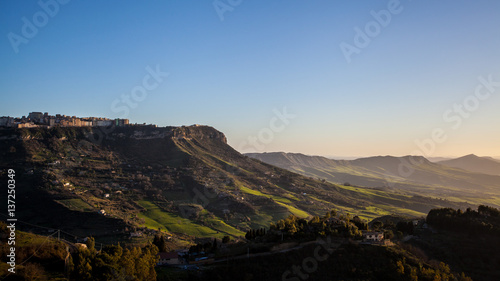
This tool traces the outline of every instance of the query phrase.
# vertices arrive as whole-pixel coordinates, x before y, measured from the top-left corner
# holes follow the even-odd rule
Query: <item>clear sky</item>
[[[225,133],[231,145],[242,152],[282,151],[321,155],[354,156],[421,154],[427,156],[458,156],[469,154],[500,156],[500,1],[409,1],[370,1],[284,0],[280,1],[246,0],[191,1],[181,0],[157,1],[112,1],[42,0],[38,1],[0,1],[0,87],[1,93],[0,116],[21,116],[36,111],[82,116],[124,117],[135,123],[154,123],[162,126],[200,124],[210,125]]]

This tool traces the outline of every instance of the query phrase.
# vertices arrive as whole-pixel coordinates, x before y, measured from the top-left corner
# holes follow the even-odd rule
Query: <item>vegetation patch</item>
[[[190,220],[168,212],[162,210],[152,202],[146,200],[142,200],[137,203],[142,207],[147,209],[139,216],[143,218],[146,217],[150,219],[145,223],[151,226],[156,226],[160,225],[170,232],[181,233],[198,237],[215,237],[222,238],[227,232],[222,233],[208,227],[197,224]]]

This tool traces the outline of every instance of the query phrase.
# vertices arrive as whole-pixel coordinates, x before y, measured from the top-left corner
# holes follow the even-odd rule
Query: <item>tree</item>
[[[373,224],[372,228],[377,231],[381,230],[382,229],[384,225],[383,222],[379,221],[375,221]]]
[[[91,250],[91,252],[95,250],[95,239],[93,237],[89,237],[86,242],[87,248],[87,250],[88,248],[90,252]]]
[[[368,230],[368,224],[360,219],[359,216],[354,216],[352,220],[353,223],[357,226],[359,230]]]
[[[397,262],[397,272],[402,275],[404,275],[404,259],[403,261],[399,260]]]
[[[288,233],[292,235],[296,233],[297,233],[298,230],[295,224],[293,223],[289,225],[288,228]]]
[[[88,280],[92,280],[92,268],[89,262],[93,259],[92,258],[90,251],[88,249],[80,248],[74,256],[74,268],[72,274],[73,277],[83,281]]]
[[[252,232],[251,230],[250,230],[246,232],[245,237],[247,240],[251,240],[253,239]]]
[[[226,243],[230,242],[230,237],[226,235],[226,236],[223,237],[222,242],[222,243],[226,244]]]
[[[480,205],[478,208],[478,213],[483,216],[491,216],[496,217],[500,216],[500,210],[499,210],[495,208],[484,205]]]
[[[261,228],[260,231],[260,236],[264,236],[266,231],[265,232],[265,228]]]
[[[161,234],[156,234],[153,240],[153,245],[155,245],[158,249],[160,252],[164,252],[168,251],[167,243],[164,236]]]
[[[384,233],[384,238],[386,239],[390,239],[394,238],[394,234],[392,230],[386,230]]]
[[[407,225],[408,233],[411,235],[415,234],[414,233],[414,225],[412,221],[410,221],[407,223],[408,227]]]
[[[217,249],[217,241],[215,237],[212,245],[212,250],[214,253]]]
[[[158,249],[154,245],[150,244],[142,249],[140,258],[136,259],[136,268],[140,268],[141,270],[136,269],[137,275],[137,280],[156,280],[156,272],[154,268],[157,262],[158,258]]]
[[[71,273],[71,279],[82,280],[156,280],[156,273],[154,267],[157,262],[158,249],[155,245],[150,244],[143,248],[136,247],[131,249],[124,249],[119,245],[106,246],[99,252],[81,248],[74,255],[74,268]]]
[[[310,220],[310,224],[319,224],[321,221],[319,217],[320,216],[315,216]]]
[[[270,229],[275,230],[279,229],[278,228],[276,224],[274,223],[270,223]]]
[[[159,249],[160,247],[159,248],[160,242],[160,234],[159,236],[158,234],[154,236],[153,240],[152,244],[153,242],[153,245],[156,245]]]

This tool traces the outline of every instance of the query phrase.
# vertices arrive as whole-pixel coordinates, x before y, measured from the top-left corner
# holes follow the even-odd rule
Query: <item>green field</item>
[[[257,196],[261,196],[273,199],[274,200],[281,203],[288,204],[292,203],[292,201],[290,199],[277,196],[268,194],[265,194],[259,191],[248,188],[244,186],[239,186],[240,190],[245,193]],[[295,198],[291,195],[290,196],[291,198]]]
[[[280,202],[276,202],[280,205],[286,208],[294,215],[300,218],[306,218],[312,216],[306,212],[294,207],[290,205],[285,204]]]
[[[214,218],[207,219],[206,221],[212,228],[198,224],[189,219],[184,218],[177,215],[162,210],[152,202],[144,200],[138,201],[139,205],[147,210],[142,213],[138,214],[138,217],[145,220],[144,226],[155,229],[160,227],[170,232],[181,233],[198,237],[216,237],[221,238],[225,235],[239,236],[244,235],[244,233],[226,224],[222,221]]]
[[[290,199],[277,196],[273,195],[265,194],[259,191],[248,188],[244,186],[240,186],[240,190],[245,193],[257,196],[261,196],[266,197],[272,199],[278,204],[288,209],[289,212],[298,217],[305,218],[306,218],[312,215],[291,205],[292,201]],[[289,196],[292,197],[293,199],[293,196]]]
[[[246,234],[245,233],[225,223],[225,222],[218,218],[209,216],[207,210],[202,210],[201,215],[206,223],[210,226],[210,228],[214,229],[220,232],[223,232],[229,234],[233,236],[243,236]]]

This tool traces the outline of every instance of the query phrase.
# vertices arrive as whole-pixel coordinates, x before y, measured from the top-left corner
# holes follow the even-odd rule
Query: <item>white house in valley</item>
[[[382,232],[367,232],[363,233],[363,239],[364,241],[377,242],[382,242],[380,241],[384,240],[384,233]]]

